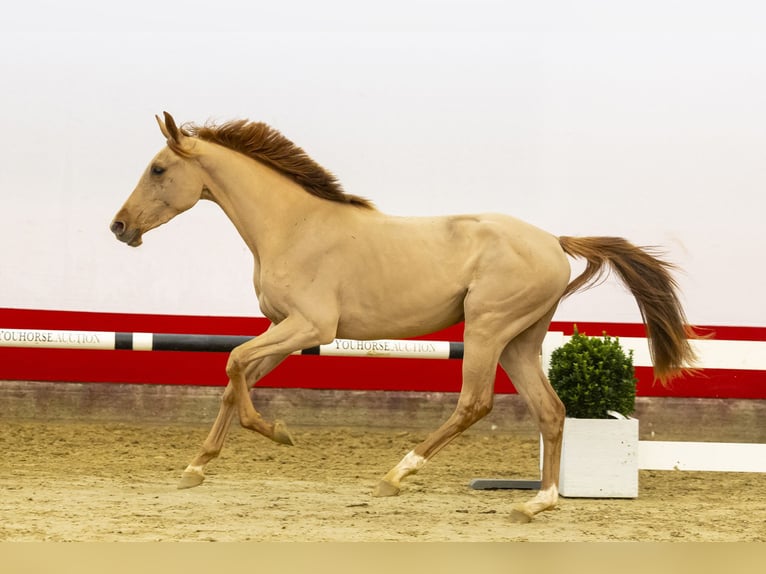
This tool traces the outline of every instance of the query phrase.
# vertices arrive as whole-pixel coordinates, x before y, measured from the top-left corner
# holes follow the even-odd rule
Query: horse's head
[[[165,111],[164,121],[157,116],[157,121],[163,134],[167,140],[167,146],[154,157],[139,181],[136,187],[111,223],[110,228],[117,239],[135,247],[141,245],[143,233],[165,223],[177,215],[193,207],[201,197],[204,189],[202,170],[194,159],[193,149],[195,141],[178,128],[172,116]]]

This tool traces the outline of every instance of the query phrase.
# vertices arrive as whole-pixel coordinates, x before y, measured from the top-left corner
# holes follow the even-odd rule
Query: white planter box
[[[629,418],[625,419],[585,419],[565,418],[559,488],[560,495],[568,497],[607,498],[636,498],[638,494],[638,420]]]

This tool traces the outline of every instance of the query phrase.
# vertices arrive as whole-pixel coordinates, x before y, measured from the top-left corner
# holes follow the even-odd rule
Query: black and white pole
[[[0,347],[101,350],[169,351],[216,352],[229,352],[237,346],[250,340],[253,336],[182,334],[168,334],[129,332],[19,329],[0,329]],[[417,340],[397,340],[393,339],[371,340],[336,339],[331,343],[298,351],[294,355],[393,358],[444,359],[463,359],[463,343],[459,342]]]

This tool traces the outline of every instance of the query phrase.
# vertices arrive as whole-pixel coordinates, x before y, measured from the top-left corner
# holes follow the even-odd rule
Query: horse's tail
[[[562,298],[582,289],[592,287],[603,277],[611,266],[636,299],[646,328],[655,375],[663,383],[691,367],[696,357],[688,339],[695,337],[694,331],[688,324],[678,294],[678,286],[671,273],[675,266],[658,258],[651,249],[637,247],[623,238],[613,237],[562,237],[558,238],[561,246],[568,255],[577,258],[583,258],[588,262],[585,270],[568,285]]]

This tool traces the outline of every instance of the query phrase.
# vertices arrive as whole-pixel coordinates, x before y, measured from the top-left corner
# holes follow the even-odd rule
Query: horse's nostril
[[[114,234],[119,236],[123,234],[125,230],[125,226],[124,222],[118,220],[114,220],[110,225],[110,229]]]

